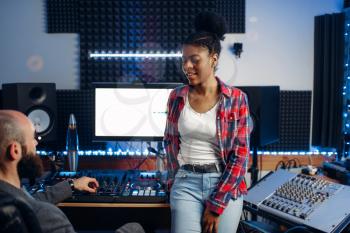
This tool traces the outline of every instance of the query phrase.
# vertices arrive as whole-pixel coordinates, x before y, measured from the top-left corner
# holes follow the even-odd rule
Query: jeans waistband
[[[219,164],[214,163],[210,164],[205,164],[201,165],[197,164],[185,164],[181,166],[181,168],[187,171],[191,171],[197,173],[219,173],[223,171],[224,170],[224,166],[223,164]]]

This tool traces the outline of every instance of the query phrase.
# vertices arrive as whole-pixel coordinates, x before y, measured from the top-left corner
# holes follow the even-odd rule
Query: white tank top
[[[180,148],[178,158],[180,166],[184,164],[199,164],[220,163],[220,159],[218,155],[220,152],[216,135],[216,115],[218,103],[212,108],[208,111],[204,113],[198,113],[191,107],[187,96],[185,101],[185,105],[180,115],[178,123],[178,128],[180,136]]]

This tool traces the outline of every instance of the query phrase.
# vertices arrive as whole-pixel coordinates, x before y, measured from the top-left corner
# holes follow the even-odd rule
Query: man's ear
[[[20,160],[22,155],[22,150],[21,146],[18,142],[14,141],[15,142],[11,142],[8,148],[8,155],[10,160]]]

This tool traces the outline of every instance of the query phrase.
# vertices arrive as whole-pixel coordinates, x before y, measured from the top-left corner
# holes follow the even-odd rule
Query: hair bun
[[[197,32],[202,31],[204,31],[212,33],[216,35],[220,40],[224,40],[224,35],[226,32],[226,26],[224,18],[212,12],[200,12],[195,18],[195,29]]]

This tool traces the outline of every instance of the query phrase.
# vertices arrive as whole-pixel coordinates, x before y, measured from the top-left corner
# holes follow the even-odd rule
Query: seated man
[[[30,205],[36,214],[37,218],[44,233],[58,232],[75,232],[71,224],[68,219],[61,210],[50,203],[57,203],[72,195],[71,185],[67,182],[62,182],[43,193],[37,195],[36,200],[26,192],[21,189],[20,178],[18,172],[19,168],[27,167],[36,155],[36,148],[37,142],[34,136],[35,132],[34,126],[28,118],[23,114],[19,112],[10,110],[0,110],[0,192],[25,199]],[[94,178],[83,177],[74,181],[74,188],[83,191],[83,190],[92,192],[96,190],[87,185],[92,182],[98,188],[98,183]],[[116,231],[118,232],[143,232],[142,227],[137,224],[127,224]],[[36,163],[32,163],[31,166]]]
[[[49,202],[53,204],[57,204],[72,196],[72,191],[74,190],[95,193],[99,185],[95,178],[86,177],[82,177],[78,179],[65,180],[53,186],[46,187],[45,192],[38,192],[31,195],[37,200]],[[43,172],[43,163],[40,157],[33,154],[30,156],[26,156],[22,158],[19,162],[17,167],[20,179],[27,178],[31,180],[35,180],[35,178],[42,176]],[[24,191],[26,192],[25,187],[23,187]]]

